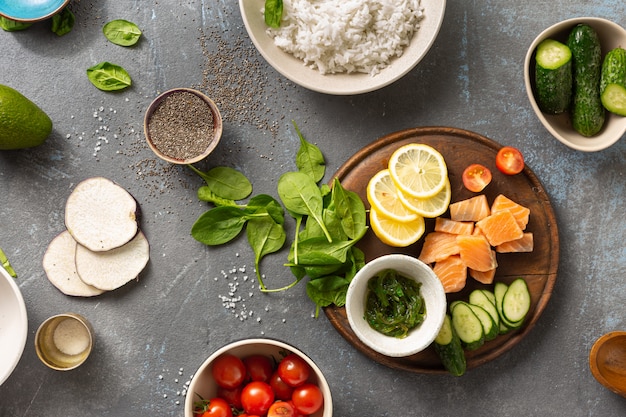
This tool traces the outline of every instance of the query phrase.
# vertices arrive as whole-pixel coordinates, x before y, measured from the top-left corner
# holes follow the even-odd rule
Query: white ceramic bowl
[[[0,0],[0,15],[1,15],[11,20],[25,22],[34,22],[44,20],[52,17],[66,7],[70,0],[41,0],[31,1]]]
[[[27,312],[23,298],[14,278],[10,276],[2,266],[0,266],[0,379],[0,385],[9,377],[17,365],[22,355],[27,338],[28,327]]]
[[[534,96],[534,84],[535,50],[539,43],[545,39],[550,38],[558,40],[565,43],[569,33],[574,26],[579,23],[585,23],[591,26],[599,35],[603,56],[612,49],[619,46],[626,47],[626,30],[615,23],[605,19],[592,17],[580,17],[562,21],[551,26],[539,34],[531,44],[525,57],[524,72],[525,86],[530,103],[536,115],[547,130],[558,140],[567,146],[576,150],[588,152],[598,151],[607,148],[617,142],[626,132],[626,118],[607,112],[605,124],[601,132],[592,137],[586,137],[576,132],[573,128],[568,114],[553,115],[545,114],[540,110]]]
[[[424,9],[424,17],[420,23],[420,27],[414,36],[410,44],[404,51],[401,57],[395,59],[389,66],[373,77],[368,74],[353,73],[349,74],[336,74],[322,75],[319,71],[306,67],[302,61],[278,48],[266,33],[266,25],[261,11],[264,5],[264,0],[239,0],[240,9],[245,26],[250,37],[257,49],[269,64],[281,74],[298,85],[317,92],[336,95],[352,95],[373,91],[388,85],[401,78],[417,65],[430,49],[439,32],[443,19],[447,0],[422,0],[421,4]]]
[[[401,254],[384,255],[369,262],[358,272],[349,285],[346,302],[346,312],[351,328],[360,340],[366,345],[377,352],[390,357],[403,357],[413,355],[427,348],[436,337],[443,323],[447,307],[446,296],[442,284],[430,267],[412,256]],[[405,277],[411,278],[422,284],[420,290],[426,305],[426,314],[425,321],[418,327],[412,330],[406,338],[401,339],[385,335],[373,329],[364,318],[368,281],[379,273],[388,269],[393,269]]]
[[[260,354],[274,357],[278,362],[285,351],[297,354],[307,362],[314,371],[309,380],[318,385],[323,394],[324,404],[321,409],[309,417],[332,417],[333,409],[331,392],[328,384],[321,370],[307,355],[295,347],[281,341],[270,339],[258,338],[260,339],[246,339],[234,342],[222,347],[210,355],[197,370],[192,379],[186,394],[184,413],[184,417],[193,417],[194,403],[199,400],[198,395],[207,400],[215,396],[217,391],[217,387],[211,372],[213,361],[222,354],[229,353],[241,358],[255,354]]]

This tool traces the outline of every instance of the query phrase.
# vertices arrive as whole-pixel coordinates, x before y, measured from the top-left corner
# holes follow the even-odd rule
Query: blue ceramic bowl
[[[24,22],[33,22],[48,19],[63,9],[68,4],[70,0],[22,0],[18,1],[14,0],[0,0],[0,15],[12,20]]]

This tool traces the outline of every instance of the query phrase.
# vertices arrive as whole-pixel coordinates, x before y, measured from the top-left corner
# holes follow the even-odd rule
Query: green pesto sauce
[[[420,293],[421,284],[400,274],[392,269],[388,269],[371,278],[368,282],[365,311],[365,319],[373,329],[385,335],[404,339],[410,331],[420,325],[425,320],[426,309],[424,300]]]

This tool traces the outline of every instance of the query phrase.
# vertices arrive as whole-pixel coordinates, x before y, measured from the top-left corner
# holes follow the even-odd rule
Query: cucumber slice
[[[516,324],[521,324],[530,309],[531,299],[527,284],[523,279],[519,278],[510,284],[503,298],[502,305],[503,314],[509,322]]]
[[[484,344],[485,337],[482,323],[467,304],[463,302],[458,302],[452,311],[452,325],[459,338],[468,350],[475,350]]]
[[[499,327],[494,321],[490,314],[486,310],[479,306],[471,304],[467,304],[471,309],[480,321],[483,327],[484,338],[486,342],[492,340],[497,336],[499,331]]]
[[[495,303],[495,297],[492,292],[488,292],[494,297],[492,302],[489,296],[485,292],[485,290],[480,290],[476,289],[471,292],[469,298],[469,303],[480,307],[484,309],[491,317],[494,322],[495,327],[499,327],[500,321],[499,315],[496,308]]]
[[[508,285],[502,282],[497,282],[494,286],[494,294],[496,302],[496,308],[498,312],[500,318],[500,322],[504,325],[509,329],[514,329],[520,326],[522,323],[515,323],[507,319],[503,312],[503,300],[505,295],[508,290]]]
[[[536,62],[535,69],[535,74],[536,96],[538,105],[543,112],[551,114],[557,114],[565,112],[569,109],[573,88],[572,59],[572,53],[569,47],[562,43],[552,39],[546,39],[537,46],[535,58]]]
[[[449,371],[452,375],[459,376],[464,375],[466,368],[466,359],[461,342],[452,325],[451,319],[449,315],[446,315],[442,326],[434,342],[434,347],[445,369]]]
[[[496,306],[496,302],[494,293],[492,291],[486,290],[482,289],[484,290],[480,290],[485,296],[494,306],[494,307]]]
[[[604,107],[609,111],[615,114],[622,116],[626,116],[626,88],[618,84],[611,83],[606,86],[601,96],[601,100]]]

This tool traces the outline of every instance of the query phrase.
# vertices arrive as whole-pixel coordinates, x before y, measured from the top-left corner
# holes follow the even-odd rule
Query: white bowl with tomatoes
[[[260,338],[239,340],[222,347],[209,356],[198,369],[191,380],[186,396],[184,413],[185,417],[231,416],[266,417],[288,416],[297,417],[331,417],[333,408],[330,388],[321,370],[309,357],[295,347],[277,340]]]

